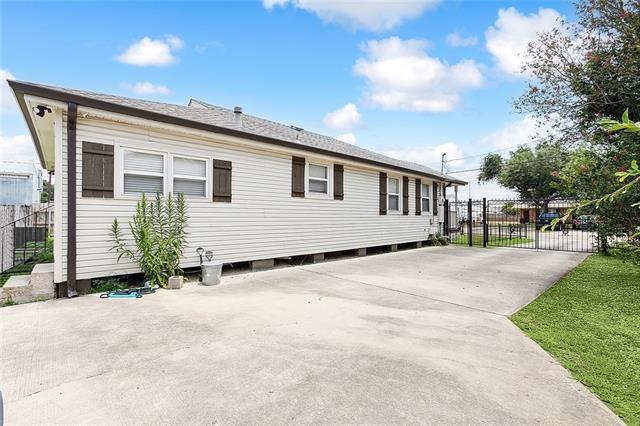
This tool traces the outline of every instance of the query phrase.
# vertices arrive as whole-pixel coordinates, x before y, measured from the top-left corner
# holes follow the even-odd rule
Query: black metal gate
[[[488,200],[484,198],[480,200],[459,201],[445,200],[444,234],[449,236],[453,244],[488,247],[506,247],[581,252],[598,252],[598,242],[597,233],[594,228],[594,217],[589,215],[579,215],[564,221],[560,221],[567,211],[577,204],[577,200]],[[558,219],[556,225],[552,226],[554,219]]]
[[[39,255],[48,249],[52,251],[51,242],[48,238],[51,234],[53,224],[52,220],[53,204],[42,209],[33,211],[29,207],[25,216],[15,219],[16,211],[12,210],[10,214],[11,219],[8,223],[0,224],[0,273],[15,267],[38,259]]]

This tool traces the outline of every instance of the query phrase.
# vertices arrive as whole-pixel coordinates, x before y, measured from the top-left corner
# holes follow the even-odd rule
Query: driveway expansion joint
[[[328,273],[311,270],[302,266],[301,270],[327,277],[362,285],[369,286],[393,292],[436,302],[450,305],[478,312],[499,316],[508,319],[509,315],[473,307],[444,300],[401,290],[357,280],[342,277]]]

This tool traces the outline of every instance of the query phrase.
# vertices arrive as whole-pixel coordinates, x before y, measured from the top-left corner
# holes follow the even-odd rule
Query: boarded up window
[[[110,145],[101,144],[89,142],[82,142],[82,197],[105,198],[113,198],[114,164],[114,147]]]
[[[422,186],[421,181],[422,180],[418,178],[416,179],[415,180],[415,214],[417,215],[421,215],[421,203],[422,205],[421,197],[422,199],[421,192]]]
[[[433,215],[437,217],[438,211],[438,183],[434,182],[432,186],[433,190],[433,201],[432,199],[433,205]]]
[[[232,198],[232,163],[229,161],[217,160],[213,159],[213,202],[231,202]]]
[[[405,176],[403,176],[402,181],[403,182],[402,186],[403,208],[403,215],[408,215],[409,213],[409,178]]]
[[[333,168],[334,182],[333,181],[334,195],[334,200],[343,200],[344,194],[344,188],[343,190],[344,182],[343,176],[344,174],[344,169],[343,165],[335,164]]]
[[[387,215],[387,174],[383,172],[380,172],[379,177],[379,215]]]
[[[305,159],[301,157],[292,157],[292,197],[305,197]]]

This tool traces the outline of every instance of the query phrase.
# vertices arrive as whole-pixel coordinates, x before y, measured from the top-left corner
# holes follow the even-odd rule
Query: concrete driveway
[[[5,418],[10,424],[45,423],[110,423],[183,424],[248,423],[255,424],[314,423],[481,423],[614,424],[620,422],[607,408],[532,341],[525,337],[506,316],[531,300],[585,257],[579,254],[508,249],[475,249],[443,246],[228,277],[221,286],[211,288],[189,285],[179,291],[164,291],[136,300],[100,300],[97,295],[0,308],[2,388],[5,401]]]

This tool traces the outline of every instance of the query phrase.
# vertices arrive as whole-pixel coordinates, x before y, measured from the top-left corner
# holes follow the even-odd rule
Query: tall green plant
[[[168,278],[182,272],[179,266],[180,259],[186,246],[186,235],[185,228],[188,218],[186,212],[186,205],[183,194],[179,193],[176,197],[156,195],[155,199],[148,200],[144,194],[137,203],[136,211],[129,225],[135,249],[130,248],[117,219],[114,219],[110,233],[113,243],[111,250],[115,251],[118,256],[118,262],[124,257],[136,262],[145,276],[151,283],[166,287]]]

